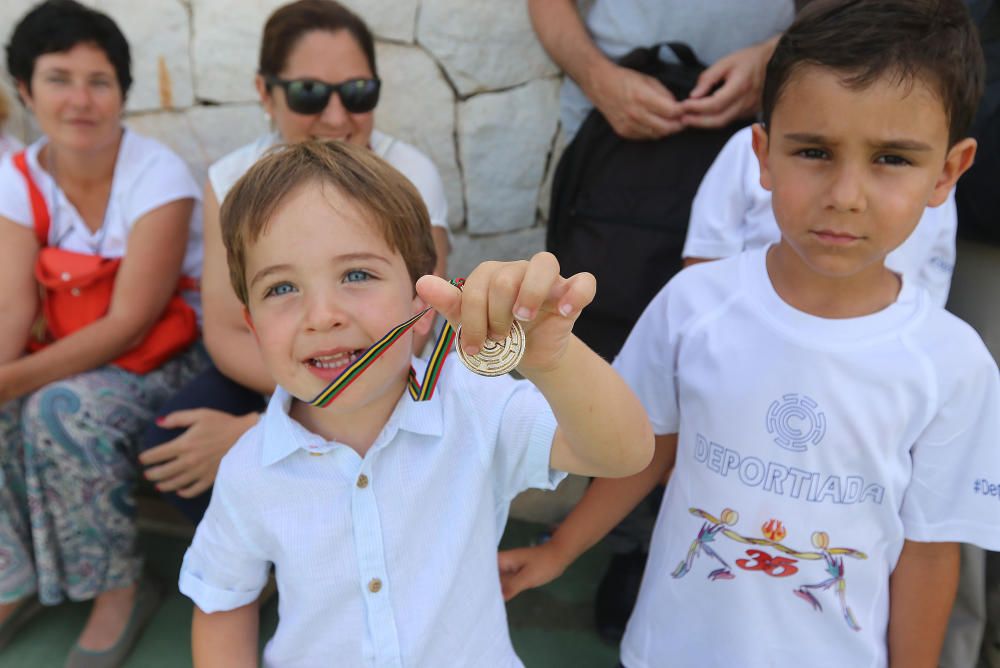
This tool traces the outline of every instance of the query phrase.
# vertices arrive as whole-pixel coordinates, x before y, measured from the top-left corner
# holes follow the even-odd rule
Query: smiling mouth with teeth
[[[333,355],[311,358],[308,360],[308,364],[316,368],[325,369],[331,369],[338,368],[352,364],[359,359],[364,352],[364,348],[352,351],[340,353]]]

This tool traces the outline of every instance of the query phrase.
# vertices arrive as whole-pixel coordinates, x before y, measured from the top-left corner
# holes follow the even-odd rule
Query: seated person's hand
[[[558,261],[550,252],[537,253],[530,261],[502,262],[484,262],[470,274],[461,290],[438,277],[428,275],[420,278],[416,285],[419,296],[451,322],[462,327],[460,345],[469,355],[480,351],[487,338],[501,342],[509,334],[515,315],[522,324],[526,336],[525,354],[517,368],[524,376],[555,369],[564,355],[572,335],[573,324],[583,309],[593,300],[596,290],[596,281],[590,273],[580,273],[567,278],[560,277]]]
[[[544,585],[560,577],[572,560],[558,550],[559,549],[550,541],[540,545],[531,547],[500,551],[498,555],[498,561],[502,591],[505,601],[509,601],[523,591]]]
[[[685,127],[716,128],[725,126],[738,119],[751,117],[758,109],[767,63],[774,50],[777,38],[736,51],[721,59],[703,71],[689,97],[680,103],[683,114],[681,121]]]
[[[608,67],[594,73],[593,80],[586,93],[617,134],[625,139],[642,140],[658,139],[684,129],[681,120],[683,109],[671,92],[656,79],[631,69],[609,63]]]
[[[155,484],[159,492],[174,492],[182,498],[192,498],[207,490],[213,485],[221,459],[242,435],[257,422],[259,415],[255,413],[239,416],[211,409],[178,410],[160,419],[156,424],[163,429],[185,428],[184,433],[172,440],[143,452],[139,457],[140,463],[147,467],[144,476]]]

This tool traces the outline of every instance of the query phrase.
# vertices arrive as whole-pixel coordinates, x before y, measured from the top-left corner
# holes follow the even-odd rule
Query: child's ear
[[[772,191],[772,185],[771,176],[769,170],[768,152],[769,146],[769,139],[768,132],[761,123],[755,123],[752,127],[752,146],[760,167],[760,185],[768,191]]]
[[[259,338],[256,331],[252,318],[251,314],[248,308],[245,305],[243,308],[243,315],[244,319],[255,339],[259,344]]]
[[[935,185],[928,203],[929,206],[935,207],[943,204],[960,177],[973,165],[977,149],[977,143],[975,139],[968,137],[958,142],[948,151],[941,175]]]
[[[435,311],[432,309],[416,322],[413,327],[414,334],[425,335],[431,331],[435,317]],[[415,315],[427,307],[426,303],[419,296],[415,295],[413,299],[413,314]]]

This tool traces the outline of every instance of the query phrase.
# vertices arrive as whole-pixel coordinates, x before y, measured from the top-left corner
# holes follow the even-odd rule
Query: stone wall
[[[543,247],[545,213],[557,139],[559,72],[538,44],[528,20],[525,0],[341,0],[367,20],[377,38],[377,57],[384,92],[376,114],[376,127],[413,144],[428,154],[440,170],[445,184],[454,239],[449,271],[462,276],[484,258],[502,259],[527,256]],[[267,0],[85,0],[117,20],[132,47],[134,84],[127,105],[127,123],[138,131],[159,138],[185,158],[198,178],[203,180],[208,164],[266,131],[266,121],[256,101],[253,79],[261,30],[267,15],[283,2]],[[6,44],[12,26],[33,3],[28,0],[4,0],[0,5],[0,31]],[[38,135],[16,101],[8,130],[26,140]],[[4,76],[3,88],[11,95],[10,79]]]

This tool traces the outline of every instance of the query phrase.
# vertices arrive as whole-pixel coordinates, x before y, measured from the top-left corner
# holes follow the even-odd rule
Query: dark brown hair
[[[373,76],[377,78],[374,39],[368,27],[360,17],[334,0],[299,0],[280,7],[271,14],[264,27],[259,56],[258,72],[262,75],[279,76],[287,63],[289,55],[303,35],[314,30],[334,32],[344,30],[353,37],[366,57]]]
[[[924,82],[937,94],[944,108],[949,124],[950,146],[967,135],[984,87],[985,65],[977,31],[962,0],[816,0],[808,5],[779,41],[767,68],[762,101],[763,123],[767,126],[784,89],[802,65],[814,65],[843,73],[842,84],[854,89],[863,89],[886,75],[901,83]]]
[[[284,200],[299,187],[330,185],[357,204],[372,225],[377,228],[391,249],[401,255],[413,282],[434,270],[436,256],[427,209],[419,193],[407,178],[368,149],[337,141],[311,140],[290,145],[277,147],[254,164],[236,183],[225,198],[220,211],[220,224],[227,255],[231,284],[243,304],[249,303],[246,281],[246,251],[267,229],[270,221]]]
[[[132,81],[130,52],[128,42],[117,25],[108,15],[72,0],[47,0],[36,5],[24,15],[14,28],[6,48],[8,71],[14,80],[25,85],[30,92],[35,63],[42,54],[67,52],[79,44],[93,44],[104,52],[115,71],[123,98],[128,94]]]

